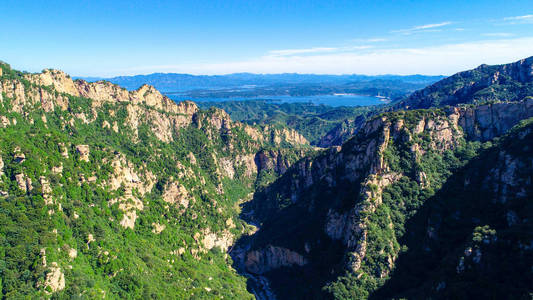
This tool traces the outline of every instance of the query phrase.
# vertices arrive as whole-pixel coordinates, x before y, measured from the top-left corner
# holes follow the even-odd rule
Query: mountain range
[[[440,80],[444,76],[408,75],[404,76],[398,75],[381,75],[373,76],[352,74],[354,75],[331,75],[309,74],[286,73],[280,74],[267,74],[237,73],[225,75],[198,75],[171,73],[154,73],[146,75],[122,76],[109,78],[87,77],[76,77],[89,81],[94,81],[105,80],[123,87],[129,90],[134,90],[145,84],[152,85],[157,89],[164,93],[198,89],[215,89],[248,86],[300,85],[303,84],[335,84],[337,85],[355,82],[366,82],[374,80],[399,81],[406,83],[417,84],[427,84]]]
[[[0,294],[1,298],[86,299],[102,298],[123,299],[462,299],[466,298],[529,299],[533,292],[533,144],[533,57],[509,64],[479,67],[443,79],[387,105],[354,109],[272,104],[265,102],[226,105],[246,123],[216,107],[200,107],[191,101],[174,102],[150,85],[124,87],[105,81],[74,80],[62,71],[47,69],[40,73],[24,73],[0,63]],[[242,82],[256,75],[235,74]]]

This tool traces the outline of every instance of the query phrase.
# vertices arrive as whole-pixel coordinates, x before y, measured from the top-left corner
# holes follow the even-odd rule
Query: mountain
[[[533,254],[531,230],[531,167],[531,141],[533,126],[533,99],[529,87],[533,81],[530,58],[508,65],[479,68],[454,75],[414,94],[398,105],[362,121],[347,121],[323,137],[326,143],[335,143],[343,137],[355,135],[343,144],[302,159],[271,184],[256,190],[253,200],[245,204],[243,216],[261,228],[255,235],[242,237],[237,243],[235,261],[243,274],[251,274],[252,281],[268,299],[272,294],[281,299],[443,298],[524,298],[530,294],[533,275],[529,262]],[[474,101],[471,96],[499,90],[494,86],[476,89],[487,85],[486,75],[508,91],[507,98],[496,101]],[[458,83],[455,90],[450,90],[450,85],[473,74],[478,77],[469,77],[469,89]],[[509,88],[511,79],[518,81],[514,90]],[[418,101],[421,95],[432,101]]]
[[[288,73],[280,74],[263,74],[239,73],[224,75],[197,75],[170,73],[155,73],[147,75],[123,76],[108,78],[79,78],[92,81],[101,80],[105,80],[121,86],[129,90],[134,90],[145,84],[148,84],[163,92],[172,92],[196,89],[229,88],[249,85],[266,86],[280,85],[317,84],[349,84],[355,82],[365,82],[373,80],[395,81],[399,81],[405,84],[428,84],[443,78],[442,76],[408,75],[409,76],[391,75],[380,75],[376,76],[358,75],[329,75]]]
[[[513,63],[500,65],[482,65],[474,69],[458,73],[437,82],[421,90],[414,93],[406,99],[399,102],[396,106],[398,108],[408,108],[412,109],[436,107],[448,105],[469,104],[477,104],[492,101],[520,101],[533,95],[533,56]]]
[[[231,258],[225,253],[240,235],[254,229],[238,218],[238,205],[249,197],[255,185],[264,184],[286,170],[291,163],[314,151],[303,137],[293,130],[277,126],[252,126],[232,121],[224,111],[217,109],[201,110],[192,102],[175,103],[147,84],[132,92],[106,82],[89,83],[82,80],[74,81],[62,71],[46,70],[37,74],[21,73],[1,63],[0,74],[0,198],[0,296],[7,298],[195,298],[202,299],[217,297],[246,299],[253,298],[246,288],[245,278],[238,275],[231,267]]]
[[[514,63],[494,66],[482,65],[475,69],[457,73],[413,93],[404,99],[393,102],[391,107],[377,107],[373,109],[374,113],[380,113],[388,110],[411,109],[423,109],[447,106],[468,105],[476,105],[488,103],[525,101],[533,97],[533,56]],[[316,145],[321,147],[338,146],[351,137],[359,130],[364,123],[356,115],[341,123],[336,125],[323,135]],[[521,115],[516,118],[523,118]]]
[[[0,297],[8,299],[118,298],[227,299],[415,299],[498,298],[525,299],[531,296],[533,277],[533,205],[533,99],[529,89],[531,82],[531,58],[513,64],[480,68],[447,78],[424,90],[432,90],[425,99],[423,89],[402,101],[376,110],[284,105],[266,107],[264,101],[242,106],[237,103],[225,103],[234,116],[241,116],[245,123],[234,120],[222,108],[202,108],[190,101],[175,103],[152,86],[143,85],[131,91],[109,82],[77,80],[58,70],[45,70],[41,73],[22,73],[0,62],[0,282]],[[325,146],[341,144],[327,148],[311,147],[310,140]],[[487,76],[499,82],[477,90],[487,84]],[[479,95],[489,95],[486,102]]]
[[[531,231],[532,167],[531,152],[532,120],[520,125],[509,134],[497,139],[520,121],[516,116],[533,117],[533,99],[523,103],[503,104],[496,106],[389,112],[367,122],[354,137],[342,145],[301,160],[270,185],[256,192],[252,201],[245,205],[246,216],[261,228],[254,236],[242,238],[235,247],[242,249],[234,260],[246,272],[268,280],[271,293],[282,299],[359,299],[377,295],[392,297],[408,296],[418,298],[458,298],[479,295],[518,298],[528,295],[533,274],[529,267],[513,269],[514,265],[523,265],[533,254]],[[497,253],[508,253],[505,260],[499,260]],[[416,290],[422,283],[425,290]]]

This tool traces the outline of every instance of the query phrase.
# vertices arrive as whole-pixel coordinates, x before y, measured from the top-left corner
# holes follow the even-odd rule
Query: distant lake
[[[190,100],[196,102],[216,102],[235,101],[258,100],[271,100],[282,103],[311,103],[319,105],[322,104],[335,107],[342,106],[366,106],[377,105],[387,103],[388,100],[372,96],[367,96],[350,94],[330,95],[302,96],[269,96],[247,97],[237,97],[215,98],[194,98],[181,95],[171,94],[167,94],[168,97],[178,102],[186,100]]]

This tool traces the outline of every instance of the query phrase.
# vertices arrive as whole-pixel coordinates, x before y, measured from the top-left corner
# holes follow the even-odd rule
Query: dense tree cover
[[[379,299],[395,297],[448,299],[453,298],[465,298],[526,299],[531,296],[533,250],[530,245],[533,238],[531,216],[533,212],[531,177],[533,173],[531,139],[533,135],[533,119],[528,119],[514,127],[508,135],[482,145],[477,150],[477,155],[451,175],[434,195],[430,197],[404,221],[394,221],[395,227],[398,223],[403,232],[399,241],[404,248],[389,279],[384,286],[376,291],[372,298]],[[388,203],[400,203],[411,198],[416,189],[408,188],[406,184],[401,182],[388,188]],[[494,176],[499,172],[509,177]],[[471,156],[468,150],[464,155]]]
[[[57,111],[48,114],[36,109],[30,116],[34,121],[33,125],[17,113],[1,113],[17,120],[17,124],[0,129],[0,152],[5,163],[0,188],[9,196],[1,198],[0,223],[2,294],[5,298],[34,297],[47,296],[41,287],[48,271],[42,260],[59,263],[67,281],[65,289],[52,295],[59,298],[92,298],[104,295],[113,298],[211,298],[219,296],[229,298],[251,298],[246,291],[245,280],[229,268],[229,258],[216,249],[201,255],[201,259],[194,258],[189,250],[195,246],[192,236],[203,228],[218,231],[225,227],[227,218],[234,218],[238,227],[233,232],[238,235],[243,225],[236,220],[232,206],[250,191],[250,184],[243,180],[217,182],[212,153],[224,147],[221,138],[213,141],[206,138],[206,133],[196,128],[184,128],[176,141],[168,144],[162,143],[146,128],[139,128],[140,142],[133,142],[126,126],[121,126],[119,134],[101,125],[105,120],[124,122],[123,115],[119,113],[113,118],[105,111],[99,113],[94,122],[86,124],[78,120],[65,128],[62,119],[77,111],[89,113],[87,99],[71,97],[69,112]],[[119,223],[125,213],[118,208],[118,203],[109,206],[110,201],[123,195],[123,190],[111,191],[105,184],[113,174],[112,162],[118,153],[125,155],[126,159],[134,163],[136,169],[146,168],[155,174],[158,181],[151,193],[142,198],[145,208],[140,212],[134,230],[122,228]],[[177,178],[176,160],[193,168],[196,176],[181,183],[189,187],[203,187],[191,195],[197,200],[182,214],[176,206],[170,206],[161,199],[161,189],[169,178]],[[49,181],[55,205],[45,205],[41,176],[45,176]],[[74,146],[86,143],[90,148],[90,162],[80,161]],[[21,173],[30,179],[32,189],[26,194],[18,186],[14,176]],[[234,186],[228,194],[217,194],[217,185],[225,183]],[[152,232],[153,223],[165,224],[166,229],[158,235]],[[198,165],[192,165],[185,157],[191,152],[196,154]],[[26,155],[23,162],[16,161],[13,157],[18,149]],[[61,155],[60,144],[65,144],[70,155],[67,159]],[[68,257],[68,249],[77,249],[77,258]],[[60,174],[54,174],[51,169],[60,165],[64,168]],[[186,252],[180,255],[170,253],[182,247],[187,248]],[[95,176],[96,182],[89,182],[85,179]],[[94,243],[89,240],[88,235],[93,235]],[[41,119],[41,115],[46,116],[46,124]],[[219,211],[212,203],[218,203]]]
[[[532,120],[515,128],[508,136],[484,143],[464,140],[459,132],[452,133],[456,139],[455,146],[448,149],[435,138],[438,131],[415,133],[414,128],[423,119],[439,122],[447,118],[441,109],[390,112],[383,115],[391,125],[402,123],[404,129],[390,140],[382,155],[390,173],[401,174],[398,180],[383,189],[381,202],[372,213],[358,212],[358,218],[365,220],[366,240],[365,255],[356,271],[352,271],[350,255],[342,241],[332,239],[324,231],[330,210],[345,211],[362,201],[374,202],[361,196],[361,182],[347,183],[344,179],[343,167],[336,168],[325,164],[326,152],[317,155],[310,165],[324,167],[311,186],[298,190],[291,189],[301,180],[302,166],[296,165],[262,192],[257,193],[250,205],[256,212],[257,222],[262,222],[261,229],[248,243],[254,249],[261,249],[269,244],[287,248],[302,254],[308,261],[307,265],[280,268],[266,273],[274,293],[281,299],[362,299],[372,297],[377,299],[401,297],[414,298],[453,298],[513,294],[516,298],[528,295],[527,283],[531,281],[531,269],[512,270],[512,265],[529,261],[532,254],[528,244],[531,239],[528,217],[531,211],[527,195],[531,195],[530,172],[530,136],[533,129]],[[504,167],[506,162],[494,164],[503,154],[522,161],[517,166],[528,166],[512,177],[517,181],[507,195],[508,204],[498,205],[500,193],[493,188],[500,185],[498,177],[485,181],[493,171],[489,168]],[[354,155],[350,149],[383,137],[358,135],[343,145],[337,160]],[[523,225],[512,227],[504,222],[520,210],[515,220],[526,220]],[[496,250],[506,254],[506,259],[497,262]],[[413,155],[413,144],[419,145],[423,154]],[[464,274],[457,271],[462,260],[466,270]],[[367,187],[376,192],[379,188],[371,184]],[[476,248],[480,251],[481,258],[475,258]],[[306,176],[316,171],[306,170]],[[498,292],[499,284],[506,285]],[[525,272],[525,277],[520,277],[520,272]],[[512,253],[520,248],[520,254]],[[505,276],[497,274],[505,271]],[[358,170],[363,174],[368,171]]]
[[[420,108],[441,107],[447,105],[470,104],[479,104],[487,102],[504,101],[521,101],[528,97],[533,96],[533,82],[530,71],[533,64],[533,56],[514,63],[501,65],[482,65],[472,70],[457,73],[434,84],[411,94],[409,97],[400,101],[396,104],[396,108],[406,108],[415,109]]]
[[[63,94],[68,100],[68,109],[45,112],[38,104],[33,107],[24,107],[24,114],[13,113],[12,100],[4,93],[0,105],[0,116],[8,121],[0,129],[0,156],[3,162],[0,181],[0,298],[25,298],[92,299],[97,297],[140,299],[160,298],[185,299],[249,299],[253,296],[246,290],[246,280],[231,268],[232,260],[216,246],[206,253],[196,235],[208,230],[219,235],[224,229],[236,237],[248,231],[248,226],[238,218],[238,204],[252,192],[256,178],[250,175],[237,155],[254,155],[260,148],[271,149],[285,147],[286,160],[296,160],[301,150],[284,141],[278,146],[267,140],[262,145],[255,141],[239,126],[218,130],[206,121],[218,112],[214,110],[199,111],[192,124],[175,133],[171,142],[163,142],[156,137],[148,124],[141,122],[134,131],[128,124],[127,102],[106,103],[95,111],[90,99]],[[129,196],[124,185],[114,191],[108,184],[116,176],[113,163],[117,161],[142,176],[141,181],[153,180],[153,188],[144,195],[134,188]],[[185,210],[177,204],[169,204],[162,199],[166,186],[175,181],[188,190],[188,206]],[[0,64],[2,68],[1,80],[19,80],[27,89],[38,87],[59,95],[52,87],[37,86],[24,79],[24,73],[13,70],[6,64]],[[121,203],[134,204],[128,196],[142,201],[143,209],[138,209],[134,228],[124,228],[120,223],[126,213]],[[56,292],[45,285],[53,263],[58,265],[65,278],[65,288]],[[220,171],[220,159],[236,161],[235,173],[232,179]],[[77,145],[89,145],[89,162],[81,160]],[[160,233],[154,233],[155,223],[165,227]],[[17,177],[23,178],[24,190],[20,186]]]
[[[214,106],[225,110],[235,120],[252,124],[266,124],[287,126],[296,130],[310,141],[311,144],[316,145],[325,134],[348,120],[352,120],[358,117],[367,117],[384,108],[381,106],[349,107],[334,107],[323,105],[318,105],[307,103],[278,103],[266,100],[248,100],[246,101],[204,102],[198,102],[199,106],[205,108]]]

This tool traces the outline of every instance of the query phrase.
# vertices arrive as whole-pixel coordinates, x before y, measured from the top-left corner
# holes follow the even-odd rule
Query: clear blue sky
[[[73,75],[86,76],[106,76],[140,74],[156,72],[175,72],[199,74],[222,74],[236,72],[275,73],[284,72],[315,73],[410,74],[414,73],[435,74],[449,74],[484,63],[503,63],[533,55],[533,1],[504,1],[486,0],[452,1],[266,1],[260,0],[238,1],[234,0],[212,1],[105,1],[3,0],[0,4],[0,58],[20,70],[37,71],[49,67],[61,69]]]

